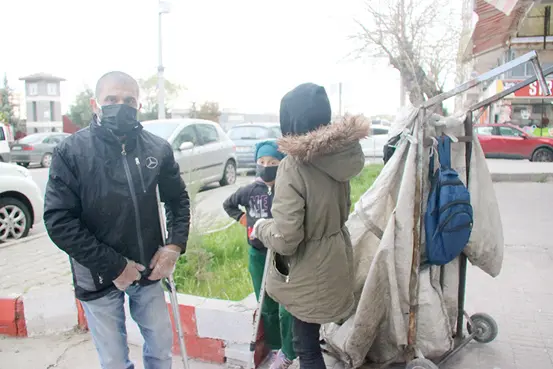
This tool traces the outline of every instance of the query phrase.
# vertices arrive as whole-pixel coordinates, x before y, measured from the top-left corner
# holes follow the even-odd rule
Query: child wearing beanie
[[[247,238],[250,246],[249,253],[249,270],[257,299],[259,302],[267,250],[261,241],[257,239],[250,239],[250,235],[255,222],[260,219],[271,219],[271,209],[274,192],[274,186],[278,165],[285,155],[278,151],[276,141],[264,141],[257,144],[255,152],[257,164],[256,169],[256,178],[254,182],[246,186],[240,188],[225,201],[223,206],[228,215],[239,222],[247,228]],[[266,344],[273,350],[277,352],[270,369],[285,369],[289,367],[296,356],[292,345],[292,316],[282,307],[268,296],[266,296],[261,311],[263,321]],[[240,206],[244,208],[245,212],[241,211]]]

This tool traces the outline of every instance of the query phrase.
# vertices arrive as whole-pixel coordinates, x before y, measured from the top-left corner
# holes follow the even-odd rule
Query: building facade
[[[62,132],[63,128],[60,86],[65,79],[44,73],[38,73],[31,75],[19,79],[25,81],[25,91],[26,113],[27,117],[26,124],[26,134],[44,132]]]
[[[497,66],[508,62],[533,50],[537,51],[542,69],[553,67],[553,26],[551,9],[553,4],[551,0],[536,1],[522,0],[499,1],[495,0],[467,0],[464,9],[463,23],[469,35],[463,47],[461,60],[465,81],[472,76],[484,73]],[[537,82],[520,90],[493,104],[480,114],[480,123],[508,123],[518,125],[535,134],[548,135],[553,132],[553,97],[545,94]],[[513,69],[466,95],[463,103],[465,107],[477,101],[482,100],[504,90],[517,83],[535,75],[532,64],[528,62]],[[546,77],[549,88],[553,88],[553,74]]]

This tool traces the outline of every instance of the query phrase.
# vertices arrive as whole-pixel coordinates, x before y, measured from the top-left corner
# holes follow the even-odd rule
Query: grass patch
[[[372,164],[365,167],[361,173],[357,176],[351,180],[351,200],[352,206],[350,211],[353,211],[354,206],[362,195],[368,190],[380,173],[383,167],[383,164]]]
[[[174,276],[178,292],[206,297],[233,300],[241,300],[254,291],[248,269],[248,246],[245,228],[237,223],[223,231],[203,236],[194,233],[190,235],[186,254],[180,258],[177,264]],[[351,181],[351,194],[352,206],[357,202],[362,194],[368,190],[382,169],[384,165],[371,165],[364,168],[362,172]]]
[[[246,232],[243,226],[237,223],[226,230],[203,236],[196,234],[191,234],[188,243],[186,254],[180,258],[177,264],[174,276],[178,292],[206,297],[234,300],[241,300],[250,294],[253,290],[248,269],[248,250],[249,246],[246,239]]]

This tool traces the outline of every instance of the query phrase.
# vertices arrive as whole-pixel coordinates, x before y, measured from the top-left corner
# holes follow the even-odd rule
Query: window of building
[[[535,104],[537,105],[532,105],[532,113],[535,114],[540,114],[540,115],[544,113],[545,109],[543,104]]]
[[[29,92],[28,90],[30,96],[34,96],[38,95],[38,87],[37,83],[32,83],[28,85]]]
[[[49,96],[54,96],[58,95],[57,83],[48,83],[47,86],[47,92]]]
[[[55,103],[54,101],[50,101],[50,121],[55,121]]]
[[[36,122],[38,121],[37,116],[37,103],[38,102],[34,101],[32,103],[32,118],[34,122]]]

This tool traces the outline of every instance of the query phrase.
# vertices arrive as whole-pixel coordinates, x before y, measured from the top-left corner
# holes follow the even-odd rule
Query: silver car
[[[11,161],[25,167],[27,167],[32,164],[39,164],[46,169],[51,164],[53,149],[66,138],[71,135],[67,133],[57,132],[49,132],[47,133],[37,133],[28,135],[14,142],[11,146]]]
[[[219,125],[207,120],[195,119],[170,119],[166,120],[156,120],[142,122],[144,129],[168,141],[174,150],[174,156],[180,167],[181,174],[187,184],[193,184],[204,185],[215,182],[219,182],[221,186],[234,184],[236,180],[236,165],[235,146]]]
[[[370,133],[368,137],[360,141],[364,154],[366,158],[370,158],[383,157],[383,153],[384,147],[388,140],[388,136],[390,127],[383,125],[372,124],[371,126]]]
[[[255,144],[265,140],[276,140],[282,136],[279,123],[247,123],[245,124],[239,124],[234,126],[229,129],[228,134],[229,138],[235,143],[237,152],[238,168],[245,168],[252,171],[256,167],[255,152]]]

